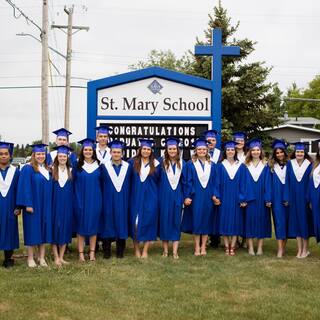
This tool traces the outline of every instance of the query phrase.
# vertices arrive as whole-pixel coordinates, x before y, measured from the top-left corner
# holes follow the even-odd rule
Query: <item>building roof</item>
[[[286,123],[290,124],[303,125],[316,125],[320,124],[320,120],[316,118],[310,117],[284,117],[280,119]]]
[[[306,127],[299,125],[287,124],[287,123],[275,127],[269,128],[265,128],[260,131],[270,131],[279,129],[288,128],[296,129],[298,130],[311,132],[318,133],[320,134],[320,130],[312,128]]]

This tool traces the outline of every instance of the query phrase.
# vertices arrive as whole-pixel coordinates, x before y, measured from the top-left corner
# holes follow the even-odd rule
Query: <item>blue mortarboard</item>
[[[69,155],[69,154],[73,149],[68,146],[58,146],[53,149],[57,150],[57,153],[62,153],[68,155]]]
[[[94,150],[95,146],[95,142],[94,140],[89,138],[86,138],[80,141],[77,142],[80,144],[84,147],[92,147]]]
[[[272,142],[271,148],[274,149],[284,149],[284,151],[287,147],[287,145],[285,141],[284,140],[276,139]]]
[[[297,151],[306,151],[306,147],[310,144],[307,142],[293,142],[289,144],[294,145],[294,150]]]
[[[41,144],[37,144],[31,145],[32,149],[32,152],[46,152],[46,147],[49,145],[45,144],[39,143]]]
[[[216,138],[218,134],[219,133],[215,130],[206,130],[208,131],[204,131],[203,134],[204,135],[206,139],[211,138]]]
[[[254,138],[250,140],[247,142],[247,146],[249,149],[256,148],[254,147],[262,148],[262,142],[261,140],[257,138]]]
[[[59,129],[52,132],[58,137],[61,136],[63,137],[67,137],[68,139],[68,136],[72,134],[71,132],[64,128],[61,128]]]
[[[240,132],[234,132],[232,135],[234,140],[238,138],[239,139],[243,139],[245,140],[247,136],[248,135],[244,132],[238,131]]]
[[[109,126],[105,125],[102,125],[98,126],[94,129],[96,129],[98,134],[108,134],[108,136],[111,131],[111,128]]]
[[[11,156],[13,153],[14,144],[9,142],[3,142],[5,141],[1,142],[0,140],[0,149],[8,149],[8,150]]]
[[[108,143],[108,147],[111,149],[115,148],[124,149],[126,145],[125,142],[118,140],[114,140]]]
[[[171,146],[175,146],[179,147],[179,146],[181,142],[179,138],[173,137],[167,137],[165,141],[166,147]]]
[[[235,141],[227,141],[222,144],[223,149],[227,149],[230,148],[235,149],[237,144]]]
[[[154,146],[155,142],[154,140],[150,139],[139,138],[140,146],[141,147],[147,147],[152,148]]]
[[[196,148],[205,146],[206,148],[208,145],[208,143],[206,139],[202,137],[199,138],[193,142],[193,146]]]

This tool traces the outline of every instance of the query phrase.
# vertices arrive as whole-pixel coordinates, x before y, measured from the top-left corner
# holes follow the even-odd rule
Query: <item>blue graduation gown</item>
[[[93,236],[98,234],[99,222],[101,218],[102,208],[101,174],[101,168],[99,165],[93,172],[89,173],[85,170],[83,168],[79,169],[77,167],[73,170],[74,174],[74,182],[75,212],[74,210],[76,232],[80,235],[84,237],[89,236],[87,237]]]
[[[309,180],[310,173],[312,169],[312,165],[310,162],[307,168],[302,177],[301,181],[298,181],[293,171],[292,162],[295,159],[288,161],[287,168],[287,172],[288,186],[289,188],[287,197],[289,204],[288,233],[288,238],[294,238],[299,237],[307,239],[314,234],[312,218],[312,214],[310,209],[308,205],[307,196],[307,191]]]
[[[208,182],[205,188],[200,184],[195,165],[191,159],[187,164],[187,179],[185,197],[193,200],[190,206],[185,207],[182,222],[182,231],[188,233],[200,235],[206,235],[213,234],[214,224],[214,206],[212,198],[214,194],[214,188],[216,176],[216,164],[210,162],[211,169]]]
[[[272,210],[276,239],[279,240],[283,240],[287,239],[288,220],[289,210],[288,206],[286,207],[283,203],[287,201],[285,198],[285,191],[287,187],[288,182],[286,178],[287,172],[286,172],[283,183],[279,177],[275,170],[269,167],[269,172],[267,177],[270,181],[270,187],[266,197],[266,202],[272,202]],[[279,167],[280,170],[286,170],[287,165],[282,169]],[[284,176],[284,171],[282,173]]]
[[[159,169],[159,164],[152,175],[148,175],[146,179],[142,182],[139,173],[133,168],[132,170],[130,204],[129,231],[130,237],[138,242],[143,241],[151,241],[156,240],[157,236],[158,220],[158,191]],[[133,166],[134,161],[133,159],[128,162]]]
[[[18,182],[19,174],[19,170],[16,168],[14,168],[15,171],[9,188],[6,195],[0,192],[0,250],[13,250],[19,248],[18,218],[13,214],[16,207],[16,194]],[[2,176],[4,180],[7,175],[9,167],[4,170],[5,171],[0,170],[3,174]]]
[[[77,162],[77,158],[76,154],[72,152],[71,154],[70,152],[69,158],[70,164],[73,168],[75,166]],[[47,154],[46,161],[49,166],[51,166],[53,163],[55,158],[52,158],[51,152]],[[55,151],[53,151],[56,157],[57,152]]]
[[[107,163],[101,165],[102,177],[103,207],[101,218],[99,236],[103,238],[128,239],[128,225],[130,192],[131,166],[126,162],[124,160],[120,166],[111,165],[113,164],[109,161]],[[120,180],[121,176],[123,176],[122,186]],[[124,169],[128,164],[127,171]],[[109,171],[110,171],[112,175],[111,177]],[[113,176],[116,175],[116,178]],[[117,185],[118,191],[116,188]],[[108,168],[107,170],[106,164]]]
[[[246,169],[244,165],[240,164],[233,178],[229,176],[228,172],[223,163],[219,163],[217,167],[217,177],[215,187],[215,195],[221,202],[220,206],[218,206],[219,222],[219,234],[226,236],[244,236],[244,210],[240,207],[240,203],[248,201],[246,190]],[[235,167],[237,164],[233,164]]]
[[[186,163],[182,160],[182,167],[180,176],[176,186],[173,182],[173,187],[169,181],[168,174],[161,160],[160,169],[159,198],[159,236],[161,240],[168,241],[176,241],[180,240],[182,212],[184,197],[184,192],[186,181]],[[177,169],[177,164],[171,166],[170,172],[176,175]]]
[[[24,207],[23,214],[24,243],[28,246],[33,246],[48,243],[52,243],[52,179],[50,174],[48,181],[40,172],[36,172],[31,165],[27,164],[22,169],[19,179],[17,195],[17,204]],[[33,207],[33,213],[26,212],[26,207]]]
[[[269,191],[270,186],[269,181],[267,177],[268,173],[268,168],[265,164],[264,167],[257,181],[254,180],[248,168],[246,168],[246,180],[247,188],[250,188],[252,190],[254,199],[248,202],[246,209],[245,226],[245,232],[246,238],[256,238],[261,239],[266,238],[270,238],[272,233],[271,224],[271,216],[270,209],[265,206],[267,201],[266,196]]]
[[[53,231],[53,238],[52,243],[54,244],[61,245],[66,244],[71,242],[72,238],[73,214],[73,193],[74,195],[73,180],[69,178],[66,183],[61,187],[58,181],[53,180],[53,200],[52,209]]]

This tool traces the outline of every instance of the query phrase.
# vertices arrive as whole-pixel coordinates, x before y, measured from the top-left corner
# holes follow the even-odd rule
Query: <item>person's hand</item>
[[[192,199],[190,198],[186,198],[184,201],[185,206],[187,206],[191,205],[192,201]]]
[[[283,204],[285,205],[283,206],[287,206],[285,207],[289,206],[289,202],[287,201],[286,200]]]
[[[219,200],[216,196],[212,196],[212,199],[215,205],[218,206],[221,204],[220,198]]]
[[[241,208],[243,208],[247,206],[247,203],[245,202],[241,202],[240,205]]]
[[[19,216],[21,213],[21,209],[15,209],[14,211],[14,215],[17,216]]]
[[[33,213],[33,208],[31,207],[26,207],[26,212],[31,213]]]
[[[310,201],[309,206],[310,210],[312,210],[312,205]]]
[[[266,207],[271,208],[272,204],[271,202],[266,202]]]

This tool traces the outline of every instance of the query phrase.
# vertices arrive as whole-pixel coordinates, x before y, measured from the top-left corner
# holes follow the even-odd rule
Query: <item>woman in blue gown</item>
[[[257,251],[257,255],[263,255],[263,244],[264,238],[271,238],[271,217],[270,208],[271,204],[267,198],[269,192],[270,185],[268,177],[268,168],[265,161],[262,146],[261,140],[257,139],[252,139],[247,144],[249,149],[246,158],[245,164],[247,169],[246,172],[246,176],[247,192],[252,192],[252,201],[248,201],[248,204],[246,208],[245,227],[245,234],[247,239],[249,255],[255,255],[253,241],[254,237],[258,239]]]
[[[36,262],[34,260],[34,249],[37,245],[39,252],[38,256],[40,266],[47,266],[45,259],[45,243],[52,243],[52,179],[46,163],[46,144],[37,144],[32,146],[32,154],[30,164],[26,164],[22,169],[19,179],[17,195],[17,204],[23,207],[23,219],[24,241],[25,245],[28,246],[28,256],[27,263],[29,267],[37,267]]]
[[[18,220],[17,216],[20,212],[16,205],[16,194],[19,174],[19,170],[12,165],[10,163],[13,151],[13,144],[6,142],[0,142],[0,250],[4,250],[4,258],[3,266],[7,268],[13,267],[14,261],[12,258],[13,250],[19,248]]]
[[[52,246],[55,263],[58,266],[69,263],[64,260],[64,254],[66,249],[66,245],[71,242],[72,238],[73,207],[73,188],[72,169],[69,157],[72,148],[65,146],[56,146],[57,154],[52,166],[53,188],[52,213],[53,229],[52,241],[53,245]]]
[[[212,198],[214,194],[214,187],[216,176],[216,164],[212,163],[209,156],[207,142],[204,138],[199,138],[194,142],[195,150],[191,160],[187,164],[187,179],[185,197],[184,203],[186,207],[185,206],[182,222],[182,232],[194,234],[194,256],[206,256],[206,246],[208,235],[213,233],[214,223],[214,204]]]
[[[305,258],[309,255],[308,246],[308,238],[313,235],[313,229],[312,214],[308,205],[307,192],[309,178],[312,168],[312,161],[306,150],[306,143],[298,142],[294,144],[295,148],[287,167],[288,191],[286,194],[286,200],[289,204],[288,231],[288,238],[297,238],[297,258]]]
[[[128,221],[129,211],[131,168],[128,163],[122,159],[123,155],[123,150],[125,146],[124,142],[118,140],[114,140],[108,144],[111,157],[110,161],[106,161],[101,165],[102,175],[103,208],[102,212],[99,235],[103,240],[104,259],[105,257],[107,259],[111,257],[111,245],[112,241],[116,240],[116,254],[117,258],[123,258],[126,244],[126,240],[128,237]]]
[[[149,139],[139,139],[140,145],[137,154],[130,162],[132,166],[131,194],[130,207],[130,211],[129,230],[131,238],[133,239],[135,256],[139,258],[147,258],[150,241],[154,241],[157,237],[158,221],[158,191],[159,169],[159,161],[156,160],[152,149],[154,145],[154,141]],[[144,242],[142,253],[141,254],[139,243]]]
[[[163,256],[167,258],[169,249],[169,241],[173,241],[173,258],[178,260],[178,249],[181,232],[181,226],[182,212],[184,197],[184,192],[186,180],[186,167],[185,163],[181,158],[181,153],[179,149],[180,139],[172,137],[168,137],[165,142],[166,146],[163,159],[161,159],[161,165],[159,191],[159,235],[163,245]]]
[[[219,217],[219,232],[223,237],[226,255],[234,256],[236,247],[237,236],[243,236],[244,232],[244,218],[242,209],[247,205],[246,182],[246,167],[237,159],[236,152],[236,142],[232,141],[229,141],[223,144],[223,152],[221,161],[217,167],[217,176],[213,200],[218,207]]]
[[[278,244],[278,250],[277,257],[281,259],[284,254],[287,236],[288,222],[288,203],[285,199],[285,190],[287,187],[287,181],[286,177],[287,173],[287,169],[288,155],[286,149],[286,144],[283,140],[275,139],[272,144],[273,153],[269,161],[269,173],[268,177],[270,180],[270,193],[267,194],[267,202],[271,202],[275,233]]]
[[[75,222],[78,241],[79,261],[84,263],[85,259],[84,252],[85,238],[89,237],[89,257],[90,261],[95,261],[95,250],[99,224],[101,218],[102,208],[101,174],[101,169],[95,153],[95,143],[93,139],[86,138],[78,142],[82,145],[78,162],[74,172],[74,193],[75,201],[74,205],[75,215]]]

